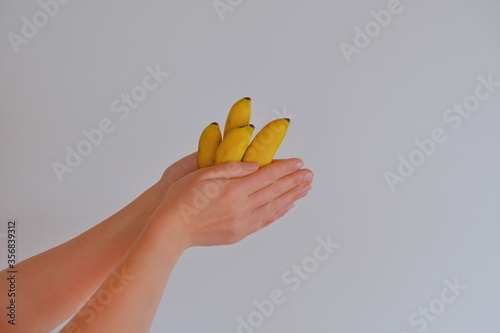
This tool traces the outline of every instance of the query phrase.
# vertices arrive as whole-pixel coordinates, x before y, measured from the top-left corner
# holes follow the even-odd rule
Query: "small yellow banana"
[[[250,124],[251,125],[242,126],[234,129],[228,133],[220,144],[215,154],[214,165],[232,161],[240,162],[248,146],[252,136],[254,130],[254,126]]]
[[[203,131],[200,136],[198,147],[198,164],[199,168],[202,168],[212,166],[214,162],[215,154],[222,140],[221,132],[219,126],[217,122],[213,122],[206,127]]]
[[[251,98],[245,97],[235,103],[231,108],[228,114],[225,125],[224,130],[224,137],[232,130],[240,127],[245,126],[250,124],[251,112]]]
[[[260,167],[270,164],[272,162],[273,158],[285,136],[290,123],[289,118],[280,118],[282,119],[277,119],[270,122],[257,134],[248,147],[242,159],[243,162],[254,162],[258,163]]]

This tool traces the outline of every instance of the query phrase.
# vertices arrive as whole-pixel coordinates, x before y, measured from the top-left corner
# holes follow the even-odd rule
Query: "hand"
[[[282,216],[292,208],[295,201],[305,196],[311,187],[313,173],[309,169],[302,169],[303,162],[299,159],[293,158],[274,162],[260,169],[255,163],[231,162],[203,169],[193,172],[174,183],[167,191],[162,202],[152,216],[152,220],[169,227],[169,232],[176,232],[178,236],[182,238],[186,248],[193,246],[219,245],[236,243],[250,234],[268,225]]]
[[[198,170],[197,151],[186,156],[169,166],[164,172],[161,178],[155,186],[159,187],[159,192],[163,195],[168,189],[168,188],[178,180],[191,173]]]

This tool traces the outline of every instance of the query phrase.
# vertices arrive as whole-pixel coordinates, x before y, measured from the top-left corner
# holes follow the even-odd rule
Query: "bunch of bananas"
[[[254,129],[254,125],[250,124],[251,110],[251,98],[245,97],[235,103],[231,108],[228,114],[224,129],[224,136],[222,136],[221,131],[217,122],[213,122],[206,127],[201,134],[198,147],[198,164],[199,168],[207,167],[231,161],[256,162],[261,167],[271,163],[275,154],[283,140],[286,134],[290,121],[288,118],[276,119],[270,122],[251,140]]]

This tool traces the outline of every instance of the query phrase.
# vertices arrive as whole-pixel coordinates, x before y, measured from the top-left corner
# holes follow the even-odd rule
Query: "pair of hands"
[[[297,158],[279,160],[259,169],[256,163],[231,162],[203,169],[198,169],[196,152],[181,159],[166,169],[157,185],[165,195],[153,215],[155,219],[174,228],[183,241],[185,247],[219,245],[236,243],[252,233],[270,224],[288,212],[294,206],[294,202],[307,195],[314,175],[311,170],[302,168],[303,162]]]

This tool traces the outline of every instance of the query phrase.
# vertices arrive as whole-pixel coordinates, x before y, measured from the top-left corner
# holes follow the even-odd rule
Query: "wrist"
[[[158,207],[151,215],[147,222],[147,228],[151,230],[154,233],[161,235],[162,239],[174,246],[177,251],[181,253],[192,246],[191,242],[185,223],[179,215],[172,211],[173,208]]]
[[[140,195],[133,204],[133,208],[137,215],[144,221],[148,219],[149,217],[155,210],[161,202],[163,193],[160,190],[155,184]]]

